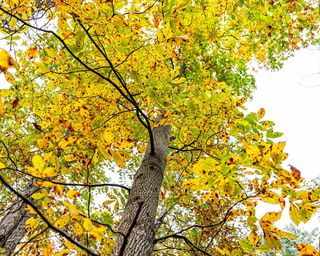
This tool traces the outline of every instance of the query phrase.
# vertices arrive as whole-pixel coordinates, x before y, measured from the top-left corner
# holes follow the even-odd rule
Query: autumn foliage
[[[264,118],[264,108],[248,114],[245,105],[255,87],[255,82],[248,65],[277,69],[297,49],[319,42],[319,17],[317,1],[288,0],[262,1],[257,0],[207,1],[163,0],[145,1],[68,0],[64,1],[1,0],[0,4],[1,30],[9,47],[0,50],[0,69],[11,86],[0,91],[0,176],[0,218],[10,213],[10,205],[21,199],[32,216],[25,222],[26,232],[22,241],[15,249],[18,255],[85,255],[110,255],[115,244],[122,215],[127,202],[131,184],[149,142],[152,154],[153,128],[166,125],[172,127],[166,168],[160,193],[153,251],[153,255],[256,255],[281,248],[280,238],[295,238],[292,234],[278,229],[275,224],[282,216],[283,210],[288,207],[291,220],[297,225],[302,222],[306,223],[316,211],[320,196],[320,190],[308,191],[301,189],[302,176],[295,167],[288,168],[281,165],[287,157],[281,133],[274,130],[274,123]],[[258,201],[278,206],[278,210],[257,218],[256,213]],[[301,256],[316,252],[308,245],[300,245]],[[24,195],[23,190],[30,182],[34,187],[33,195]]]

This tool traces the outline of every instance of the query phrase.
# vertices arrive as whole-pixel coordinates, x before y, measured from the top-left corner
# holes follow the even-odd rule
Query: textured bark
[[[15,204],[10,207],[10,209],[5,216],[1,219],[0,224],[0,246],[5,250],[7,255],[11,255],[14,251],[16,247],[21,240],[25,234],[25,222],[31,215],[29,212],[25,210],[25,204],[19,199]],[[23,194],[27,196],[31,195],[36,189],[32,182],[24,189]]]
[[[155,218],[158,205],[159,195],[164,173],[170,135],[170,126],[160,126],[153,129],[153,133],[155,152],[154,156],[150,154],[150,142],[140,167],[135,175],[134,180],[126,206],[123,214],[123,218],[119,230],[122,234],[118,235],[115,247],[113,253],[116,256],[147,256],[152,254],[154,244],[155,230]]]

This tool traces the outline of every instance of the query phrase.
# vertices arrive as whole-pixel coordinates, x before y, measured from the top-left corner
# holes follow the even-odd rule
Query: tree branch
[[[175,235],[171,238],[176,238],[184,240],[188,245],[194,248],[199,251],[205,255],[209,256],[213,256],[197,246],[193,243],[186,237],[181,235],[175,234],[177,235]]]
[[[131,100],[131,103],[135,106],[137,114],[137,116],[140,122],[147,128],[149,135],[150,142],[151,154],[154,155],[154,141],[152,131],[152,129],[148,118],[143,112],[138,105],[136,101],[126,85],[126,83],[120,73],[116,70],[111,61],[107,55],[101,48],[93,38],[89,32],[89,29],[86,29],[79,19],[75,20],[78,22],[82,29],[83,29],[90,40],[94,45],[96,48],[102,55],[108,63],[111,69],[111,70],[115,75],[121,85]],[[141,119],[140,115],[144,118],[145,122]]]
[[[98,256],[100,255],[92,251],[69,236],[66,232],[54,226],[44,215],[31,200],[26,197],[19,192],[14,189],[4,178],[0,173],[0,179],[1,183],[17,196],[24,201],[24,203],[28,204],[40,217],[47,225],[48,227],[54,231],[59,234],[70,242],[74,244],[81,249],[85,251],[90,255],[94,256]]]
[[[213,236],[215,237],[227,220],[230,215],[233,208],[238,204],[248,199],[249,198],[257,196],[258,195],[253,195],[255,196],[249,196],[242,199],[233,204],[227,211],[223,219],[220,221],[219,222],[207,225],[197,225],[199,224],[192,225],[174,233],[166,236],[155,239],[155,244],[161,241],[175,236],[185,232],[191,229],[196,228],[204,229],[209,228],[215,227],[221,225],[221,227],[217,233]]]
[[[51,183],[59,185],[67,186],[86,187],[92,188],[99,187],[109,186],[112,187],[116,187],[124,189],[129,192],[130,192],[130,188],[120,184],[109,183],[93,184],[75,183],[71,183],[63,182],[52,180],[48,178],[38,177],[24,171],[21,171],[21,170],[8,167],[4,167],[6,168],[1,168],[0,170],[4,170],[6,169],[19,172],[24,174],[28,176],[38,180],[51,182]]]

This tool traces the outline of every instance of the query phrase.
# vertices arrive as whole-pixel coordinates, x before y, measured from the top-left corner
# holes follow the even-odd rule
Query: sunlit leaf
[[[41,156],[37,155],[35,155],[34,157],[33,155],[32,162],[35,168],[36,167],[40,172],[44,169],[45,165],[45,164]]]
[[[92,229],[92,223],[90,219],[86,218],[85,218],[83,222],[83,228],[87,231],[91,231]]]
[[[13,66],[13,60],[7,51],[1,48],[0,49],[0,71],[3,72],[7,71],[9,68]]]
[[[68,223],[70,219],[70,216],[68,215],[64,215],[62,216],[55,222],[55,226],[59,228],[64,228]]]

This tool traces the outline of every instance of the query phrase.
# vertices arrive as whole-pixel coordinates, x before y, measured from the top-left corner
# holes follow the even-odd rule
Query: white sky
[[[285,133],[280,139],[287,142],[285,150],[289,155],[286,163],[291,164],[300,170],[303,177],[310,179],[320,175],[320,167],[318,162],[318,158],[320,159],[320,96],[320,50],[313,49],[305,49],[297,52],[294,57],[288,60],[280,71],[273,72],[265,70],[260,70],[255,75],[257,82],[257,89],[253,96],[253,100],[247,104],[248,110],[256,111],[262,106],[266,111],[266,115],[264,119],[276,122],[275,130]]]

